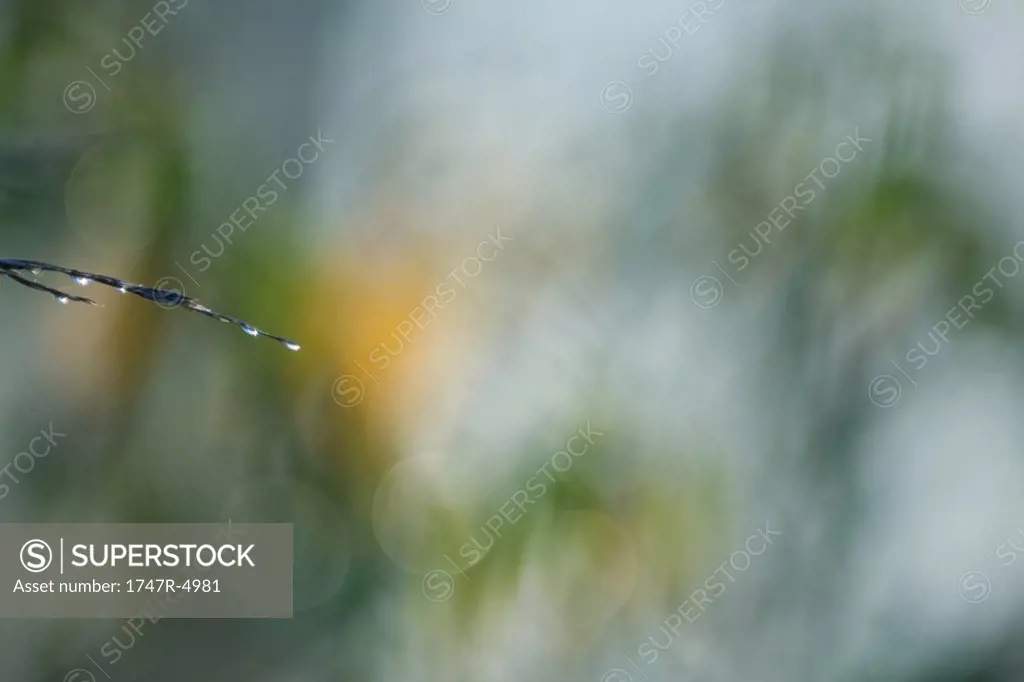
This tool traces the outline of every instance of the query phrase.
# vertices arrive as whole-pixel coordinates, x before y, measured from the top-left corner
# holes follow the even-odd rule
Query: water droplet
[[[59,304],[66,304],[69,302],[69,298],[66,296],[57,296],[56,299]]]
[[[243,325],[242,330],[247,334],[254,337],[260,334],[259,330],[249,325]]]
[[[90,280],[87,277],[77,276],[73,278],[76,283],[81,286],[85,286],[88,285]]]
[[[291,342],[287,342],[289,343],[285,343],[286,348],[292,351],[296,351],[300,350],[301,346],[299,344]]]

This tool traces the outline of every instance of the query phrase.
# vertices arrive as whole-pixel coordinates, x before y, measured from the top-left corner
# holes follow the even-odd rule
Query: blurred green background
[[[67,435],[0,499],[0,522],[289,522],[295,524],[295,617],[289,620],[160,620],[133,636],[120,620],[2,621],[0,680],[104,680],[566,680],[1017,681],[1024,624],[1021,437],[1022,206],[1024,5],[1010,0],[879,2],[537,2],[501,6],[464,0],[356,2],[8,0],[0,5],[0,239],[4,256],[40,260],[174,289],[303,345],[298,354],[202,317],[90,287],[104,307],[65,306],[7,280],[0,289],[0,466],[48,427]],[[123,655],[113,664],[99,652],[113,641]]]

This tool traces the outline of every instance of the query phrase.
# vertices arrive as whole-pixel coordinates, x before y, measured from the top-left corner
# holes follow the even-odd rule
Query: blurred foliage
[[[296,524],[296,618],[283,623],[165,623],[118,668],[116,679],[500,679],[527,674],[545,679],[596,679],[636,650],[766,515],[782,524],[786,539],[681,638],[723,647],[733,680],[776,661],[769,679],[1001,679],[1018,625],[990,638],[975,662],[932,642],[901,642],[908,629],[887,610],[857,612],[868,590],[857,571],[878,491],[868,479],[869,451],[886,414],[865,398],[864,387],[885,365],[884,354],[911,346],[1010,248],[1011,218],[972,185],[975,146],[956,132],[948,55],[924,35],[903,35],[861,12],[835,11],[808,29],[783,22],[750,48],[762,56],[732,68],[729,87],[691,111],[664,101],[621,121],[626,179],[605,188],[599,170],[573,161],[606,142],[581,124],[578,140],[552,140],[556,163],[518,166],[521,139],[497,129],[490,168],[466,169],[465,158],[438,141],[445,126],[381,124],[387,135],[343,120],[339,158],[365,136],[387,138],[372,159],[353,157],[296,186],[204,272],[184,271],[191,253],[217,245],[214,230],[291,148],[279,139],[225,140],[251,111],[180,83],[174,59],[185,53],[187,38],[146,53],[84,117],[61,107],[60,87],[149,8],[145,3],[102,3],[93,9],[58,0],[17,0],[7,10],[0,61],[0,233],[9,255],[50,260],[149,283],[178,277],[191,296],[303,343],[295,357],[200,318],[110,296],[101,310],[56,309],[33,293],[3,287],[6,386],[0,408],[5,443],[50,419],[73,436],[56,467],[49,461],[0,508],[6,520],[285,521]],[[823,156],[856,127],[873,141],[786,230],[776,233],[715,311],[689,309],[686,278],[736,248]],[[576,427],[581,414],[608,433],[495,541],[478,563],[453,570],[451,600],[431,601],[423,574],[452,560]],[[480,283],[373,374],[362,365],[485,234],[483,222],[508,224],[517,241]],[[59,679],[124,624],[99,621],[11,626],[0,664],[13,679]],[[1020,296],[997,297],[961,337],[1016,339]],[[341,196],[340,169],[372,178],[370,192],[345,197],[341,215],[315,215],[315,187]],[[424,196],[444,182],[459,186],[454,225]],[[341,406],[335,382],[356,375],[366,394],[355,406]],[[691,672],[673,653],[657,679],[684,679]],[[870,615],[883,625],[855,649],[849,639]],[[695,356],[698,337],[720,356]],[[720,385],[725,399],[703,393]]]

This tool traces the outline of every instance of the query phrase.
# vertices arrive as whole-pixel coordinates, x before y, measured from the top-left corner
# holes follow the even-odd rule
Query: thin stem
[[[117,289],[122,293],[130,293],[156,303],[162,306],[181,307],[217,320],[237,326],[250,336],[263,336],[277,341],[295,352],[301,347],[295,341],[266,332],[241,319],[214,311],[195,299],[175,291],[140,285],[104,275],[59,266],[37,261],[14,259],[0,259],[0,274],[31,289],[48,293],[55,296],[60,303],[72,302],[83,303],[96,306],[96,302],[89,298],[72,295],[21,276],[19,272],[29,272],[35,274],[42,272],[58,272],[73,278],[77,283],[83,285],[92,282]]]

